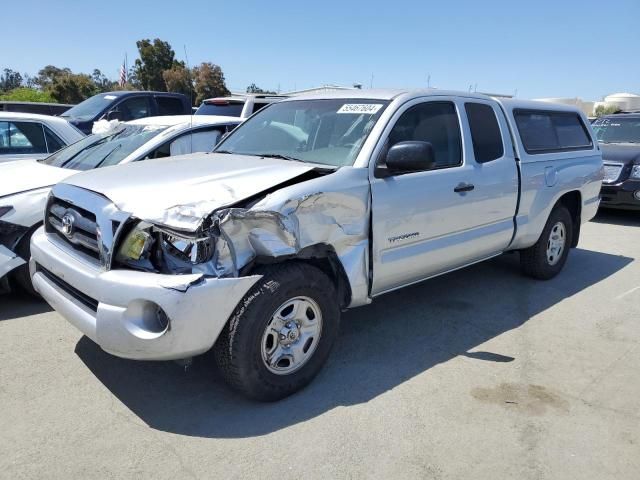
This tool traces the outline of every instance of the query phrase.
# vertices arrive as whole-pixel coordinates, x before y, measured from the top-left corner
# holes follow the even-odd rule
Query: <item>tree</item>
[[[36,78],[29,75],[29,74],[25,73],[23,76],[23,83],[22,83],[26,88],[30,89],[34,89],[37,87]]]
[[[97,93],[95,85],[90,76],[85,74],[77,74],[69,73],[69,74],[57,76],[47,91],[49,91],[55,100],[61,103],[68,103],[75,104],[80,102]]]
[[[621,108],[615,105],[598,105],[595,110],[594,113],[596,117],[599,117],[603,115],[615,114],[621,112]]]
[[[55,80],[60,76],[67,75],[72,73],[70,69],[65,67],[61,69],[52,65],[47,65],[42,69],[38,72],[38,76],[34,80],[36,85],[40,87],[41,89],[46,90],[51,87]]]
[[[143,39],[136,42],[140,58],[136,59],[133,68],[134,78],[144,90],[149,90],[166,91],[166,85],[163,76],[163,72],[172,68],[175,62],[175,53],[169,43],[156,38],[153,43],[148,39]]]
[[[203,62],[202,64],[193,68],[194,88],[196,95],[196,104],[200,104],[205,99],[214,97],[230,95],[230,93],[226,86],[224,74],[220,66],[214,64],[209,62]]]
[[[55,101],[49,93],[26,87],[20,87],[22,88],[17,88],[10,91],[5,94],[0,94],[0,100],[5,101],[37,102],[45,102],[50,103]]]
[[[99,69],[94,69],[91,78],[94,84],[96,93],[100,93],[112,91],[118,83],[108,79]]]
[[[4,68],[4,74],[0,76],[0,91],[5,92],[18,88],[21,86],[23,79],[21,74],[12,70],[8,68]]]
[[[166,90],[169,92],[181,93],[190,96],[192,92],[192,74],[185,66],[182,62],[176,62],[172,68],[164,71],[163,74],[163,78],[165,82]]]
[[[246,93],[261,94],[276,94],[276,92],[272,91],[264,90],[259,87],[254,83],[253,83],[247,87],[246,92]]]

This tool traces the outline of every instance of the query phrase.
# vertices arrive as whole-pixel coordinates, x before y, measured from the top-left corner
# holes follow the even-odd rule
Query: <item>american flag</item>
[[[124,87],[127,81],[126,63],[126,59],[121,66],[120,69],[119,79],[119,83],[120,87]]]

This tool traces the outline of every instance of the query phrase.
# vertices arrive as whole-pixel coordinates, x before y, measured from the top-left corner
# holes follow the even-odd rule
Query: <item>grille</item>
[[[47,231],[54,234],[73,248],[97,260],[100,260],[98,241],[98,237],[99,231],[95,215],[92,213],[55,197],[51,197],[47,208],[46,217]]]
[[[59,277],[54,274],[37,263],[36,267],[36,271],[43,274],[49,281],[53,283],[81,304],[93,311],[97,312],[99,303],[98,301],[86,295],[67,283]]]
[[[604,177],[603,182],[608,183],[613,183],[617,181],[620,176],[623,166],[624,165],[618,164],[604,164]]]

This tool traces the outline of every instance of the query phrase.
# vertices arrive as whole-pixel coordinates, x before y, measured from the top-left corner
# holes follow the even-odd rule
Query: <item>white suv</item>
[[[196,110],[195,115],[218,115],[245,119],[269,104],[280,101],[288,97],[286,95],[266,94],[234,94],[227,97],[217,97],[204,100],[200,107]]]

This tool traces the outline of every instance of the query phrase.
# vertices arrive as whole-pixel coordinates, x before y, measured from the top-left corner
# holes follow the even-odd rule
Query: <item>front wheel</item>
[[[255,273],[264,275],[245,296],[236,309],[214,346],[215,359],[226,381],[233,387],[249,397],[263,401],[273,401],[286,397],[306,386],[317,374],[325,362],[338,335],[340,314],[334,285],[322,271],[310,265],[302,263],[290,263],[265,267]]]
[[[573,233],[573,224],[571,216],[566,207],[559,205],[553,209],[539,239],[533,246],[521,251],[520,256],[521,268],[525,274],[537,279],[546,280],[555,277],[562,269],[565,263],[572,243]]]

